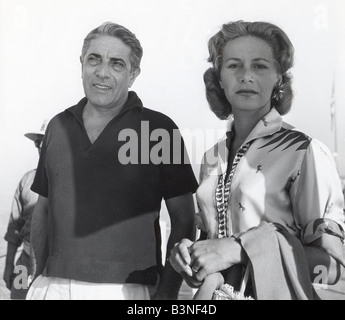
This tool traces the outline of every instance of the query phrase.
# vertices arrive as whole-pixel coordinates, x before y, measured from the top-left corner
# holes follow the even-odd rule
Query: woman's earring
[[[272,99],[278,102],[280,100],[284,97],[284,85],[280,80],[275,86],[273,90],[272,97]]]

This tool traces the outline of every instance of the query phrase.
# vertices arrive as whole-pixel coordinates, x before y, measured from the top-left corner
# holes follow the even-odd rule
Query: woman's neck
[[[251,132],[255,127],[260,120],[266,115],[268,111],[264,109],[261,110],[253,112],[248,112],[234,111],[234,122],[233,126],[234,136],[235,140],[241,145],[243,144]]]

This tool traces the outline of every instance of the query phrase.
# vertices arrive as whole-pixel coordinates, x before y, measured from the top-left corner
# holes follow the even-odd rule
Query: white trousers
[[[138,284],[105,284],[93,283],[71,280],[67,279],[39,276],[32,284],[27,295],[26,300],[150,300],[149,286]]]

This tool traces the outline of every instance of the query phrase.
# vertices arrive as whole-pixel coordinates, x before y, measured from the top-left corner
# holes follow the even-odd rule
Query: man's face
[[[39,154],[41,153],[42,146],[44,137],[43,135],[39,137],[34,141],[34,144],[37,149]]]
[[[120,39],[108,36],[100,36],[90,42],[90,46],[82,60],[82,75],[84,91],[89,103],[98,108],[109,108],[121,106],[126,102],[128,95],[128,89],[134,82],[140,70],[135,70],[131,71],[130,54],[130,48],[121,41]]]

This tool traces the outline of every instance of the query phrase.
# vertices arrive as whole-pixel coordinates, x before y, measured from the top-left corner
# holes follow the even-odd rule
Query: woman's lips
[[[247,89],[243,89],[236,92],[236,94],[243,96],[251,96],[256,95],[259,93],[254,90],[249,90],[251,89],[245,90]]]

